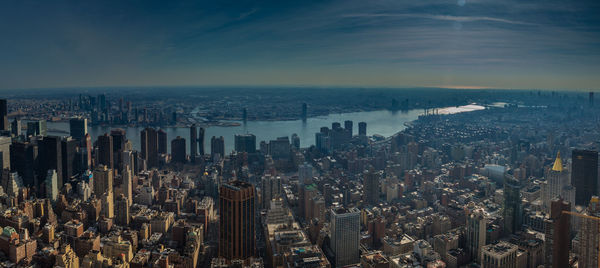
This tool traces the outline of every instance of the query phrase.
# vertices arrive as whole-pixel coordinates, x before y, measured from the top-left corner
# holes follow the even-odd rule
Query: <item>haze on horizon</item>
[[[162,1],[8,1],[0,2],[0,89],[68,87],[212,85],[230,86],[263,85],[314,86],[406,87],[511,88],[597,89],[600,80],[600,1],[519,0],[497,1],[489,0],[363,1],[357,0],[335,1]]]

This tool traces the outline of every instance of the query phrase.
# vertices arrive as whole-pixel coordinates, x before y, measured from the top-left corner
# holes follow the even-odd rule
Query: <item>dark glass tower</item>
[[[175,162],[181,163],[185,163],[186,161],[186,144],[185,139],[179,136],[176,137],[176,138],[172,140],[171,145],[171,150],[172,160]]]
[[[196,160],[197,153],[198,149],[198,144],[197,146],[198,141],[197,134],[197,128],[195,124],[193,124],[190,128],[190,158],[191,162],[195,162]]]
[[[598,179],[598,151],[582,150],[572,150],[572,164],[571,183],[575,188],[576,192],[575,197],[575,204],[578,205],[587,206],[592,196],[597,195]]]
[[[232,182],[222,185],[220,189],[219,206],[219,214],[221,218],[219,222],[220,227],[219,236],[219,256],[231,260],[245,260],[255,255],[255,224],[254,220],[255,210],[255,190],[253,185],[242,181],[232,181]]]
[[[255,153],[256,151],[256,136],[252,134],[242,134],[238,135],[235,135],[235,151],[240,152]]]
[[[98,154],[97,159],[99,164],[107,166],[111,170],[114,168],[113,137],[106,133],[103,135],[98,137],[97,145],[98,147]]]
[[[506,234],[513,234],[521,228],[522,222],[522,209],[520,193],[521,187],[520,182],[516,179],[512,177],[506,177],[504,181],[504,229]]]

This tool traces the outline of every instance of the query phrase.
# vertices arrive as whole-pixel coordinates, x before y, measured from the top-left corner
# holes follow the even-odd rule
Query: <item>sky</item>
[[[142,86],[284,86],[418,87],[554,89],[588,90],[600,88],[600,1],[512,0],[436,0],[248,1],[155,1],[151,0],[87,1],[48,1],[0,0],[0,89],[75,87]]]

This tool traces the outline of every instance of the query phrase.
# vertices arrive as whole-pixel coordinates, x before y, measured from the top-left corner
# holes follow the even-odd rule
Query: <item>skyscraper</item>
[[[0,168],[3,169],[9,169],[11,166],[10,152],[11,138],[6,136],[0,136]]]
[[[157,149],[158,155],[165,154],[167,154],[167,133],[162,129],[158,130],[157,133],[158,145]]]
[[[503,212],[504,220],[504,230],[506,234],[513,234],[517,231],[521,229],[522,221],[522,207],[520,194],[521,186],[518,180],[511,176],[506,176],[504,182],[504,208]]]
[[[467,244],[466,249],[471,258],[479,262],[482,247],[486,244],[486,239],[487,217],[484,210],[480,208],[478,208],[471,213],[467,218],[466,235]]]
[[[152,128],[146,128],[141,131],[141,136],[140,140],[141,144],[141,153],[142,157],[146,162],[148,168],[157,167],[158,165],[158,135],[156,130]]]
[[[578,250],[579,256],[579,267],[598,267],[600,260],[600,253],[599,249],[600,239],[600,200],[598,196],[594,196],[589,199],[589,204],[585,213],[586,215],[579,220],[581,220],[579,238],[579,246]]]
[[[20,136],[21,134],[21,129],[22,127],[21,120],[18,120],[16,117],[11,123],[11,134],[14,136]]]
[[[572,150],[572,161],[571,182],[575,189],[575,205],[587,206],[588,202],[590,201],[591,197],[597,194],[598,182],[598,151],[582,150]]]
[[[73,176],[82,171],[77,169],[78,165],[77,164],[77,147],[78,141],[70,137],[66,137],[61,140],[62,167],[63,175],[62,181],[65,182],[69,181]]]
[[[192,124],[191,128],[190,126],[190,160],[192,163],[196,162],[196,158],[198,149],[198,147],[197,128],[195,124]]]
[[[220,227],[219,236],[219,256],[229,260],[245,260],[255,255],[256,246],[255,235],[255,224],[254,220],[255,212],[255,190],[253,185],[242,181],[234,181],[221,185],[219,193],[219,214],[221,218],[219,222]]]
[[[240,152],[255,153],[256,151],[256,136],[252,134],[238,134],[234,136],[235,150],[235,151]]]
[[[116,224],[123,226],[125,226],[129,225],[130,220],[129,207],[129,202],[126,197],[122,194],[117,197],[114,207],[115,205],[115,207],[116,212],[115,219]]]
[[[39,182],[43,181],[48,171],[52,169],[56,170],[58,181],[58,186],[59,192],[63,186],[62,161],[62,154],[61,137],[53,136],[44,137],[40,144],[39,149],[39,157],[40,173],[39,171],[40,178]]]
[[[379,195],[380,189],[379,184],[380,174],[376,172],[372,169],[366,170],[363,173],[363,187],[364,191],[363,200],[366,204],[375,205],[379,202]]]
[[[571,186],[570,179],[570,174],[568,170],[563,167],[562,160],[559,151],[554,163],[551,169],[548,169],[545,174],[546,181],[542,183],[541,187],[542,193],[542,199],[544,208],[549,211],[551,202],[555,197],[561,196],[565,200],[573,204],[575,200],[575,188]]]
[[[171,145],[171,152],[172,160],[175,162],[181,163],[185,163],[186,161],[186,144],[185,139],[179,136],[176,137],[176,138],[172,140]]]
[[[261,179],[261,191],[262,209],[268,209],[270,206],[270,201],[281,196],[281,177],[277,176],[265,175]]]
[[[24,185],[28,187],[38,186],[36,175],[37,168],[39,170],[38,161],[38,145],[36,144],[24,141],[16,141],[10,145],[11,170],[16,172],[22,177]]]
[[[49,199],[53,202],[57,201],[58,193],[58,179],[57,175],[56,170],[50,169],[52,170],[48,170],[47,175],[45,180],[46,196]]]
[[[218,137],[213,136],[211,140],[211,158],[213,158],[214,160],[215,155],[220,155],[218,156],[223,157],[225,155],[225,151],[224,140],[223,136]]]
[[[330,239],[331,248],[335,256],[335,267],[340,267],[353,264],[356,264],[360,262],[360,254],[359,250],[360,242],[360,211],[356,208],[352,208],[348,209],[344,208],[333,208],[330,213],[331,219],[331,241]]]
[[[307,103],[303,103],[302,106],[301,117],[303,121],[306,121],[307,117]]]
[[[113,175],[112,170],[108,169],[106,165],[100,165],[94,170],[93,175],[93,189],[96,196],[100,197],[104,193],[113,191]]]
[[[98,137],[97,145],[98,147],[98,155],[97,159],[99,164],[107,166],[111,171],[114,167],[113,137],[106,133],[103,135]]]
[[[0,99],[0,130],[9,130],[8,116],[7,101],[6,99]]]
[[[545,263],[551,264],[553,268],[568,267],[569,265],[569,256],[570,234],[570,216],[562,211],[570,211],[570,203],[566,202],[561,199],[553,199],[551,201],[550,218],[545,220],[545,234],[544,249]]]
[[[87,119],[85,118],[75,117],[77,118],[71,118],[69,121],[70,130],[70,134],[73,138],[77,140],[82,141],[87,133]]]
[[[201,157],[202,156],[205,154],[204,146],[204,143],[205,129],[201,127],[200,126],[198,133],[198,141],[199,149],[198,153]]]
[[[46,136],[47,134],[47,128],[46,121],[44,120],[39,120],[37,121],[32,121],[27,123],[27,136]]]
[[[344,121],[344,128],[348,133],[349,131],[350,136],[352,136],[353,128],[353,121],[349,120],[345,120],[347,121]]]
[[[365,122],[359,122],[358,125],[358,135],[362,136],[366,136],[367,134],[367,123]]]

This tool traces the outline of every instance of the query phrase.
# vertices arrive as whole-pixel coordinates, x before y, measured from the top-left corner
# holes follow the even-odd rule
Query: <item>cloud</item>
[[[483,21],[505,23],[509,24],[526,25],[536,25],[538,24],[526,22],[493,17],[481,16],[462,16],[446,15],[424,14],[403,14],[381,13],[375,13],[371,14],[367,13],[360,13],[358,14],[349,14],[343,15],[343,17],[356,18],[366,17],[371,18],[383,17],[402,18],[411,18],[426,19],[447,21],[462,22],[472,22]]]

